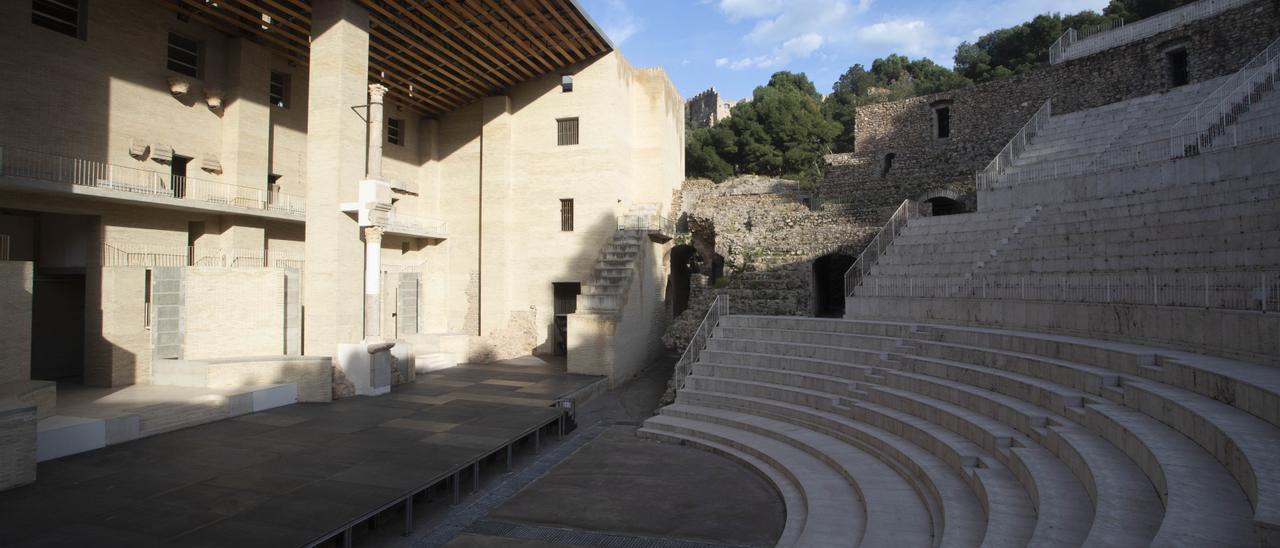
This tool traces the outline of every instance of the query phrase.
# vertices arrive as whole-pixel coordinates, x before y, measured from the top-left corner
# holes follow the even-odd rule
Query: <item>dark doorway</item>
[[[883,157],[882,164],[882,168],[880,176],[881,179],[886,179],[893,166],[893,163],[896,157],[896,153],[888,153]]]
[[[171,165],[171,186],[174,198],[184,198],[186,194],[187,184],[187,169],[191,158],[175,154],[172,158]]]
[[[925,200],[925,203],[930,204],[932,208],[931,210],[933,216],[951,215],[963,212],[963,205],[959,202],[953,199],[945,197],[936,197]]]
[[[563,282],[561,283],[553,283],[554,313],[553,354],[558,355],[567,355],[567,316],[576,312],[576,300],[581,291],[581,284],[577,282]]]
[[[683,311],[687,309],[690,295],[691,275],[697,273],[701,273],[701,257],[692,245],[679,245],[672,248],[669,256],[670,270],[666,292],[666,300],[673,318],[680,315]]]
[[[61,272],[38,269],[34,275],[33,284],[31,330],[31,378],[38,380],[55,380],[81,376],[83,368],[85,312],[85,272]]]
[[[1169,64],[1171,87],[1177,87],[1190,84],[1189,62],[1189,56],[1186,48],[1179,48],[1166,53],[1166,58]]]
[[[841,254],[831,254],[817,258],[813,264],[814,288],[814,316],[819,317],[825,317],[838,318],[843,317],[845,309],[844,275],[854,262],[854,258],[850,256]]]

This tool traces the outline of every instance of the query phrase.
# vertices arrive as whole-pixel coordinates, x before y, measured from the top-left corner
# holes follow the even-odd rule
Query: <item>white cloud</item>
[[[757,18],[772,15],[782,10],[782,0],[719,0],[718,5],[719,9],[734,21],[750,18]]]
[[[733,70],[740,70],[753,68],[764,69],[777,68],[794,59],[807,58],[822,46],[824,41],[822,36],[814,33],[810,33],[790,39],[783,43],[771,53],[759,56],[742,58],[732,62],[727,58],[720,58],[716,60],[716,66]]]
[[[603,31],[616,46],[620,46],[630,38],[643,29],[643,21],[635,15],[623,0],[609,0],[605,6],[601,24]]]
[[[921,56],[936,52],[940,49],[953,48],[958,42],[955,38],[949,37],[922,20],[888,20],[860,27],[854,34],[854,40],[865,46],[869,46],[912,56]]]

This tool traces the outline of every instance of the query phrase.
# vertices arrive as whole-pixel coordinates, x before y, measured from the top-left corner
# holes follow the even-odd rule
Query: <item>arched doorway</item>
[[[854,257],[847,255],[835,253],[817,258],[813,264],[813,285],[814,289],[813,312],[816,317],[843,317],[845,309],[844,275],[854,262]]]
[[[672,248],[669,254],[670,268],[670,273],[666,290],[666,301],[674,318],[688,308],[690,292],[690,279],[692,274],[701,272],[701,257],[692,245],[677,245]]]

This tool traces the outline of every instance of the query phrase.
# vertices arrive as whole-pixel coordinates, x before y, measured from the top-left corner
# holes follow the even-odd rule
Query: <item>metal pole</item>
[[[402,536],[409,537],[412,531],[413,515],[413,495],[406,497],[404,504],[404,527]]]

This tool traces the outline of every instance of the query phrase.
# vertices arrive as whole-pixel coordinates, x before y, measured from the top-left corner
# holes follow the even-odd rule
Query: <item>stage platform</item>
[[[497,472],[514,444],[537,444],[539,436],[558,434],[564,415],[553,403],[561,398],[583,400],[604,390],[604,378],[565,374],[562,364],[527,358],[491,364],[465,365],[431,373],[384,396],[351,398],[325,404],[293,404],[39,463],[37,483],[0,493],[0,527],[7,546],[35,546],[306,546],[330,540],[343,541],[349,529],[381,511],[412,504],[413,496],[434,485],[449,484],[454,492],[468,490],[478,477],[481,461],[495,455]]]

